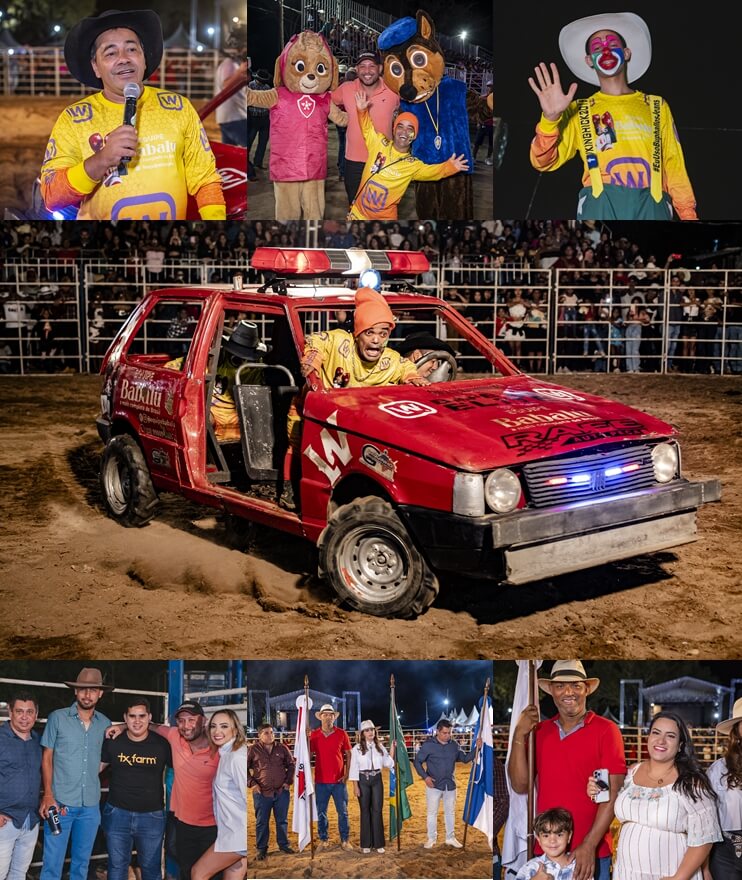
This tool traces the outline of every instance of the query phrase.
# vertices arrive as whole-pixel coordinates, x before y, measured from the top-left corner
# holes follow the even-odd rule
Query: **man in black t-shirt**
[[[134,697],[124,715],[125,734],[115,739],[106,739],[103,744],[101,770],[110,765],[109,796],[103,809],[102,826],[106,837],[108,854],[108,880],[127,880],[133,845],[136,849],[143,880],[162,880],[162,850],[166,819],[164,808],[163,776],[167,766],[171,766],[171,752],[167,740],[148,730],[151,719],[150,706],[145,697]]]

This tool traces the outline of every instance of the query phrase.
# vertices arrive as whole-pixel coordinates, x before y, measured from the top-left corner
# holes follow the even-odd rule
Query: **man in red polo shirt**
[[[391,140],[393,115],[399,106],[399,96],[389,88],[381,77],[382,67],[379,52],[364,51],[356,59],[357,79],[341,83],[332,93],[332,102],[345,108],[348,113],[348,122],[345,149],[345,166],[344,179],[349,205],[354,200],[362,180],[362,174],[369,155],[360,125],[355,102],[355,93],[364,92],[369,102],[369,113],[374,129]]]
[[[586,709],[586,698],[598,688],[599,678],[588,678],[580,660],[555,661],[548,678],[539,678],[539,687],[551,695],[559,714],[540,722],[537,706],[526,706],[516,724],[508,769],[511,785],[515,792],[524,793],[528,790],[527,736],[535,730],[537,796],[536,813],[556,807],[566,808],[573,815],[574,831],[571,843],[575,863],[573,880],[609,880],[612,847],[610,827],[614,814],[614,802],[626,773],[623,739],[616,724]],[[610,800],[598,805],[587,796],[587,783],[596,769],[608,769],[610,784]]]
[[[321,722],[321,726],[310,733],[310,754],[315,755],[315,794],[318,822],[319,850],[328,846],[328,817],[327,812],[330,798],[332,797],[338,817],[338,826],[342,850],[353,850],[348,838],[349,834],[347,781],[349,772],[351,745],[347,733],[340,728],[336,727],[334,723],[339,714],[330,704],[324,704],[315,715]]]

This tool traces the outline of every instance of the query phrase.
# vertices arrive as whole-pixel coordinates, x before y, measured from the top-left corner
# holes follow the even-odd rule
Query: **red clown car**
[[[720,499],[719,481],[691,482],[683,478],[675,427],[628,406],[524,375],[474,327],[444,301],[415,292],[408,280],[428,269],[426,256],[415,252],[259,248],[251,263],[271,280],[262,285],[219,287],[164,289],[150,293],[126,322],[105,357],[98,429],[105,444],[100,480],[108,513],[125,526],[143,526],[155,515],[159,492],[174,492],[239,517],[307,538],[318,545],[320,571],[347,605],[374,615],[415,617],[436,600],[439,573],[449,572],[511,584],[521,584],[696,540],[696,511],[703,503]],[[306,335],[343,324],[353,307],[354,289],[346,281],[370,269],[385,276],[385,296],[398,321],[389,345],[414,331],[424,331],[474,354],[486,376],[463,378],[457,359],[442,347],[423,356],[436,362],[432,385],[399,385],[310,391],[305,395],[296,511],[281,505],[288,406],[302,383],[299,362]],[[258,326],[264,354],[236,370],[234,380],[235,436],[219,437],[210,413],[218,390],[219,367],[232,328],[246,316]],[[173,340],[165,331],[176,315],[188,331]]]

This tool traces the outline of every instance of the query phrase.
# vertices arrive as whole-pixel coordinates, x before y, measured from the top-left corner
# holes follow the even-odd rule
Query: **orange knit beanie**
[[[384,297],[373,288],[363,287],[356,290],[354,320],[354,337],[378,323],[388,323],[394,326],[396,320]]]

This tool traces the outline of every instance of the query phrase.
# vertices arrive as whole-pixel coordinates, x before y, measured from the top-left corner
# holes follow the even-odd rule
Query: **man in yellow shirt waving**
[[[542,112],[530,150],[531,165],[539,171],[555,171],[578,153],[583,161],[582,188],[578,194],[577,220],[671,220],[675,211],[681,220],[697,220],[695,199],[670,109],[662,98],[635,90],[628,84],[644,75],[651,62],[651,37],[646,23],[635,13],[605,13],[585,17],[564,26],[558,39],[563,58],[575,76],[600,88],[587,99],[573,100],[578,86],[575,82],[564,92],[556,65],[540,62],[528,82],[538,98]]]
[[[418,120],[411,112],[402,112],[392,122],[392,141],[374,129],[369,112],[369,100],[365,92],[356,92],[355,97],[360,125],[368,153],[359,188],[349,212],[349,219],[397,219],[397,207],[412,180],[438,180],[468,169],[468,161],[463,154],[459,156],[453,154],[445,163],[427,164],[411,155],[412,144],[418,133]]]
[[[142,84],[159,66],[163,49],[162,27],[157,13],[146,10],[122,12],[110,10],[97,17],[85,18],[70,30],[64,47],[65,61],[72,75],[82,83],[102,90],[67,107],[58,118],[51,133],[41,171],[41,192],[48,211],[79,205],[78,219],[141,219],[164,220],[186,219],[188,195],[194,196],[202,220],[226,219],[226,208],[220,178],[206,133],[193,106],[181,95]],[[126,86],[138,85],[135,115],[131,124],[123,125]]]

